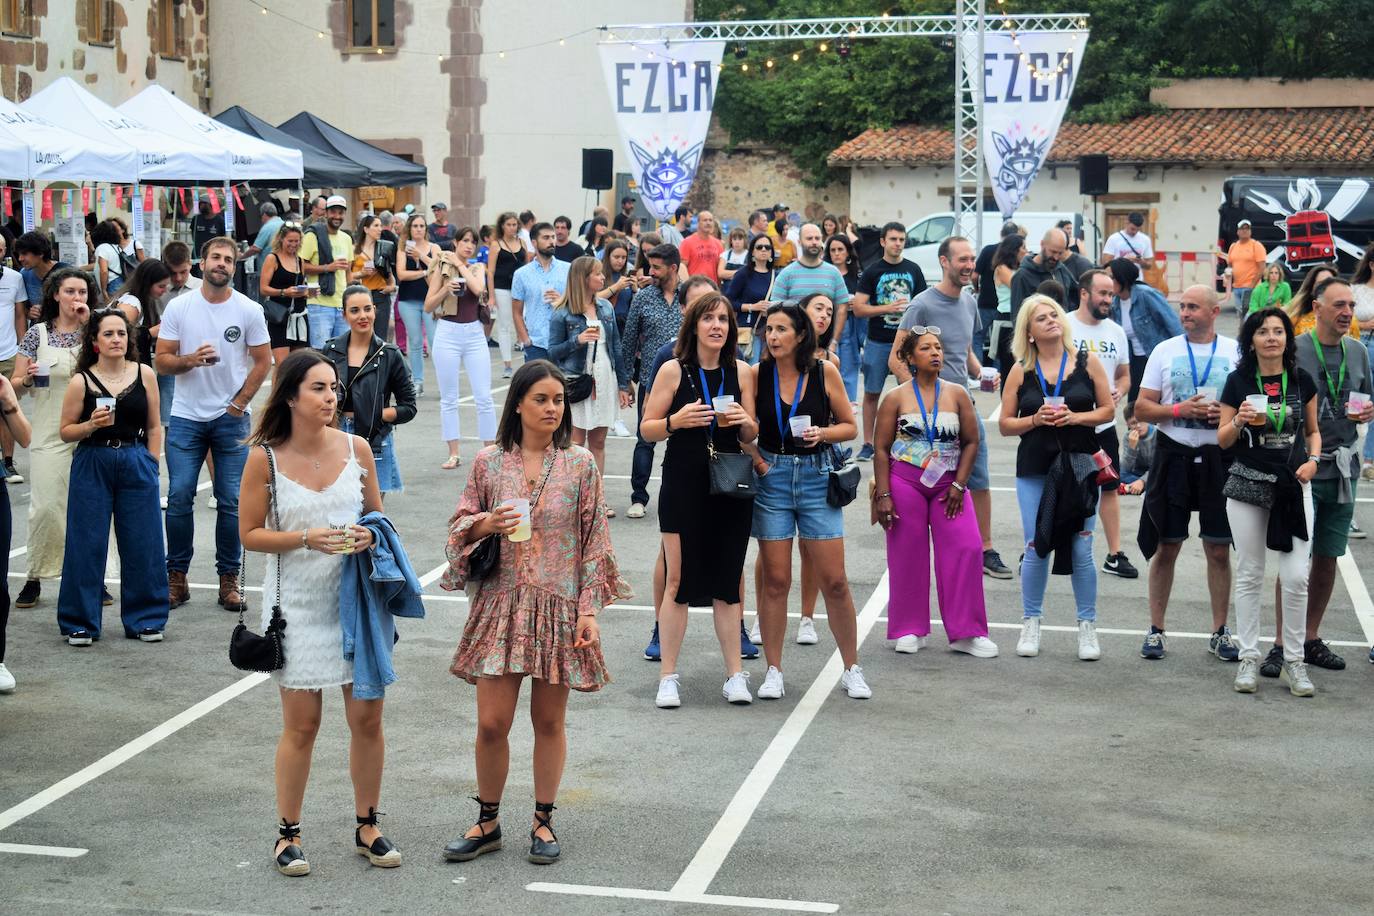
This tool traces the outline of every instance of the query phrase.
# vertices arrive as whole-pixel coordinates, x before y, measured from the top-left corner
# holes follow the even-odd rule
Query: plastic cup
[[[712,405],[715,412],[722,414],[728,413],[729,408],[736,402],[734,395],[718,395],[712,399]]]
[[[36,367],[33,383],[33,388],[46,389],[50,387],[50,370],[48,366],[40,362]]]
[[[989,367],[985,367],[981,370],[980,379],[980,390],[987,392],[995,391],[995,382],[997,373],[996,369]]]
[[[812,424],[810,415],[798,415],[790,418],[790,430],[793,437],[797,439],[801,439],[807,429],[811,427]]]
[[[530,539],[532,534],[531,527],[531,509],[529,499],[507,499],[502,501],[500,505],[513,507],[520,513],[515,530],[508,535],[508,540],[515,542],[522,542]]]
[[[344,532],[346,536],[345,549],[342,553],[351,554],[354,550],[354,543],[351,528],[355,521],[354,517],[350,514],[342,513],[332,513],[327,520],[330,528],[334,530]]]
[[[1214,386],[1203,386],[1196,389],[1196,394],[1200,396],[1205,400],[1210,401],[1215,401],[1218,396],[1218,389]]]
[[[1265,394],[1255,394],[1246,396],[1246,402],[1250,404],[1252,408],[1256,413],[1256,417],[1250,421],[1250,425],[1255,426],[1263,426],[1266,421],[1266,414],[1269,404],[1269,397]]]
[[[206,359],[206,365],[214,365],[220,363],[220,357],[217,351],[210,357]],[[207,340],[202,341],[202,346],[207,346],[214,347],[215,345],[213,341]]]
[[[1062,396],[1045,396],[1044,399],[1045,405],[1057,410],[1065,408],[1066,404],[1065,398]]]
[[[112,397],[96,397],[95,404],[97,409],[104,407],[109,409],[112,419],[116,408],[116,399]]]
[[[1347,404],[1347,416],[1353,418],[1357,416],[1367,408],[1371,400],[1369,396],[1361,392],[1351,392]]]

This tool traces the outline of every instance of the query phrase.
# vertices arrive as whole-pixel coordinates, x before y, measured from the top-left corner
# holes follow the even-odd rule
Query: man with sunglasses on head
[[[937,252],[943,273],[939,283],[916,295],[902,317],[889,355],[888,366],[901,384],[911,380],[911,369],[894,358],[906,335],[921,326],[933,332],[938,328],[944,355],[940,378],[966,388],[971,376],[981,377],[982,365],[971,346],[981,326],[976,300],[969,288],[975,272],[976,256],[972,245],[965,237],[951,236],[941,243]],[[992,514],[987,436],[981,415],[976,414],[979,442],[974,467],[967,483],[982,539],[984,573],[992,578],[1011,579],[1012,573],[993,546],[991,534]]]

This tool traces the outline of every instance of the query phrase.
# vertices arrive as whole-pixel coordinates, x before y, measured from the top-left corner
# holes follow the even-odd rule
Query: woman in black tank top
[[[432,352],[437,328],[436,316],[423,310],[429,286],[428,271],[439,259],[442,253],[438,245],[428,239],[426,219],[418,212],[408,218],[405,225],[404,238],[399,247],[397,268],[398,290],[397,309],[407,337],[405,350],[416,397],[422,396],[424,389],[424,360],[426,349]]]
[[[274,360],[279,365],[291,351],[308,346],[308,331],[305,320],[307,292],[306,287],[307,282],[298,254],[302,239],[300,226],[285,223],[272,242],[272,249],[265,259],[260,277],[260,293],[273,305],[264,308]]]
[[[503,378],[511,378],[515,332],[511,294],[512,280],[515,271],[527,262],[529,254],[519,236],[519,222],[515,213],[510,211],[499,214],[496,225],[496,238],[489,250],[487,268],[487,285],[494,304],[495,336],[503,363]]]
[[[1021,569],[1023,624],[1016,654],[1025,657],[1038,655],[1042,604],[1050,570],[1049,549],[1043,555],[1035,548],[1038,511],[1050,480],[1058,481],[1052,495],[1060,506],[1078,494],[1080,485],[1054,468],[1063,454],[1091,455],[1101,451],[1094,428],[1113,419],[1115,406],[1106,372],[1100,361],[1085,350],[1074,353],[1068,317],[1053,299],[1035,294],[1022,303],[1013,332],[1012,349],[1016,361],[1004,383],[999,429],[1003,436],[1020,436],[1016,466],[1016,489],[1026,549]],[[1092,550],[1097,488],[1093,483],[1091,505],[1069,547],[1079,630],[1079,659],[1092,660],[1101,657],[1095,630],[1096,574]],[[1056,568],[1070,566],[1057,556]]]
[[[828,502],[828,477],[835,464],[831,446],[853,439],[858,429],[836,365],[814,358],[819,342],[811,317],[797,306],[781,304],[769,307],[764,322],[765,358],[752,370],[758,391],[759,451],[753,533],[758,542],[763,575],[759,614],[768,667],[759,698],[778,699],[784,695],[781,655],[786,626],[786,596],[792,576],[792,540],[799,536],[814,568],[816,582],[826,596],[828,620],[844,664],[842,683],[850,697],[858,699],[872,696],[858,663],[856,614],[844,567],[843,517],[841,509]]]
[[[158,458],[163,443],[156,376],[152,369],[136,361],[129,322],[117,308],[95,312],[84,331],[74,375],[68,385],[62,405],[60,434],[63,441],[78,443],[72,459],[72,479],[82,482],[68,491],[68,519],[58,610],[59,629],[71,645],[86,646],[101,635],[103,578],[112,515],[121,562],[121,617],[126,637],[159,642],[169,614],[169,595],[158,484]]]

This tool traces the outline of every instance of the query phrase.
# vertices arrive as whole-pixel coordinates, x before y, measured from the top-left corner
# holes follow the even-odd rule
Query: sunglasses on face
[[[755,251],[766,251],[770,252],[773,250],[771,246],[767,245],[757,245],[752,249]]]

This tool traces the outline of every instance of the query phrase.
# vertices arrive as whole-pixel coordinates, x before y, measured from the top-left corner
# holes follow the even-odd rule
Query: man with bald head
[[[1172,590],[1176,560],[1189,533],[1191,516],[1198,513],[1212,614],[1212,632],[1208,651],[1224,662],[1238,661],[1238,648],[1226,623],[1231,591],[1230,545],[1232,540],[1223,490],[1231,458],[1218,446],[1219,394],[1240,356],[1236,340],[1217,334],[1215,326],[1220,309],[1214,289],[1198,284],[1183,291],[1178,314],[1185,333],[1162,341],[1150,353],[1134,410],[1137,420],[1159,426],[1155,454],[1148,476],[1137,542],[1149,564],[1148,587],[1151,624],[1140,652],[1143,659],[1165,658],[1165,615]]]
[[[716,234],[716,225],[713,214],[709,211],[703,210],[697,214],[697,230],[686,238],[680,248],[681,259],[681,277],[684,282],[689,276],[704,276],[714,283],[718,282],[718,272],[719,262],[724,250],[723,244]]]
[[[1067,256],[1069,241],[1067,234],[1062,229],[1050,228],[1042,237],[1039,250],[1034,254],[1028,254],[1017,271],[1013,275],[1010,287],[1010,320],[1014,323],[1021,302],[1037,290],[1046,280],[1055,280],[1064,287],[1067,302],[1077,302],[1079,297],[1078,283],[1072,272],[1064,262]]]
[[[777,274],[771,297],[771,301],[797,304],[802,298],[814,293],[822,293],[829,297],[834,307],[834,333],[832,337],[831,352],[837,351],[847,311],[845,307],[851,298],[843,277],[835,266],[823,260],[824,242],[820,228],[814,222],[801,225],[799,236],[799,255],[797,260],[789,264]]]

